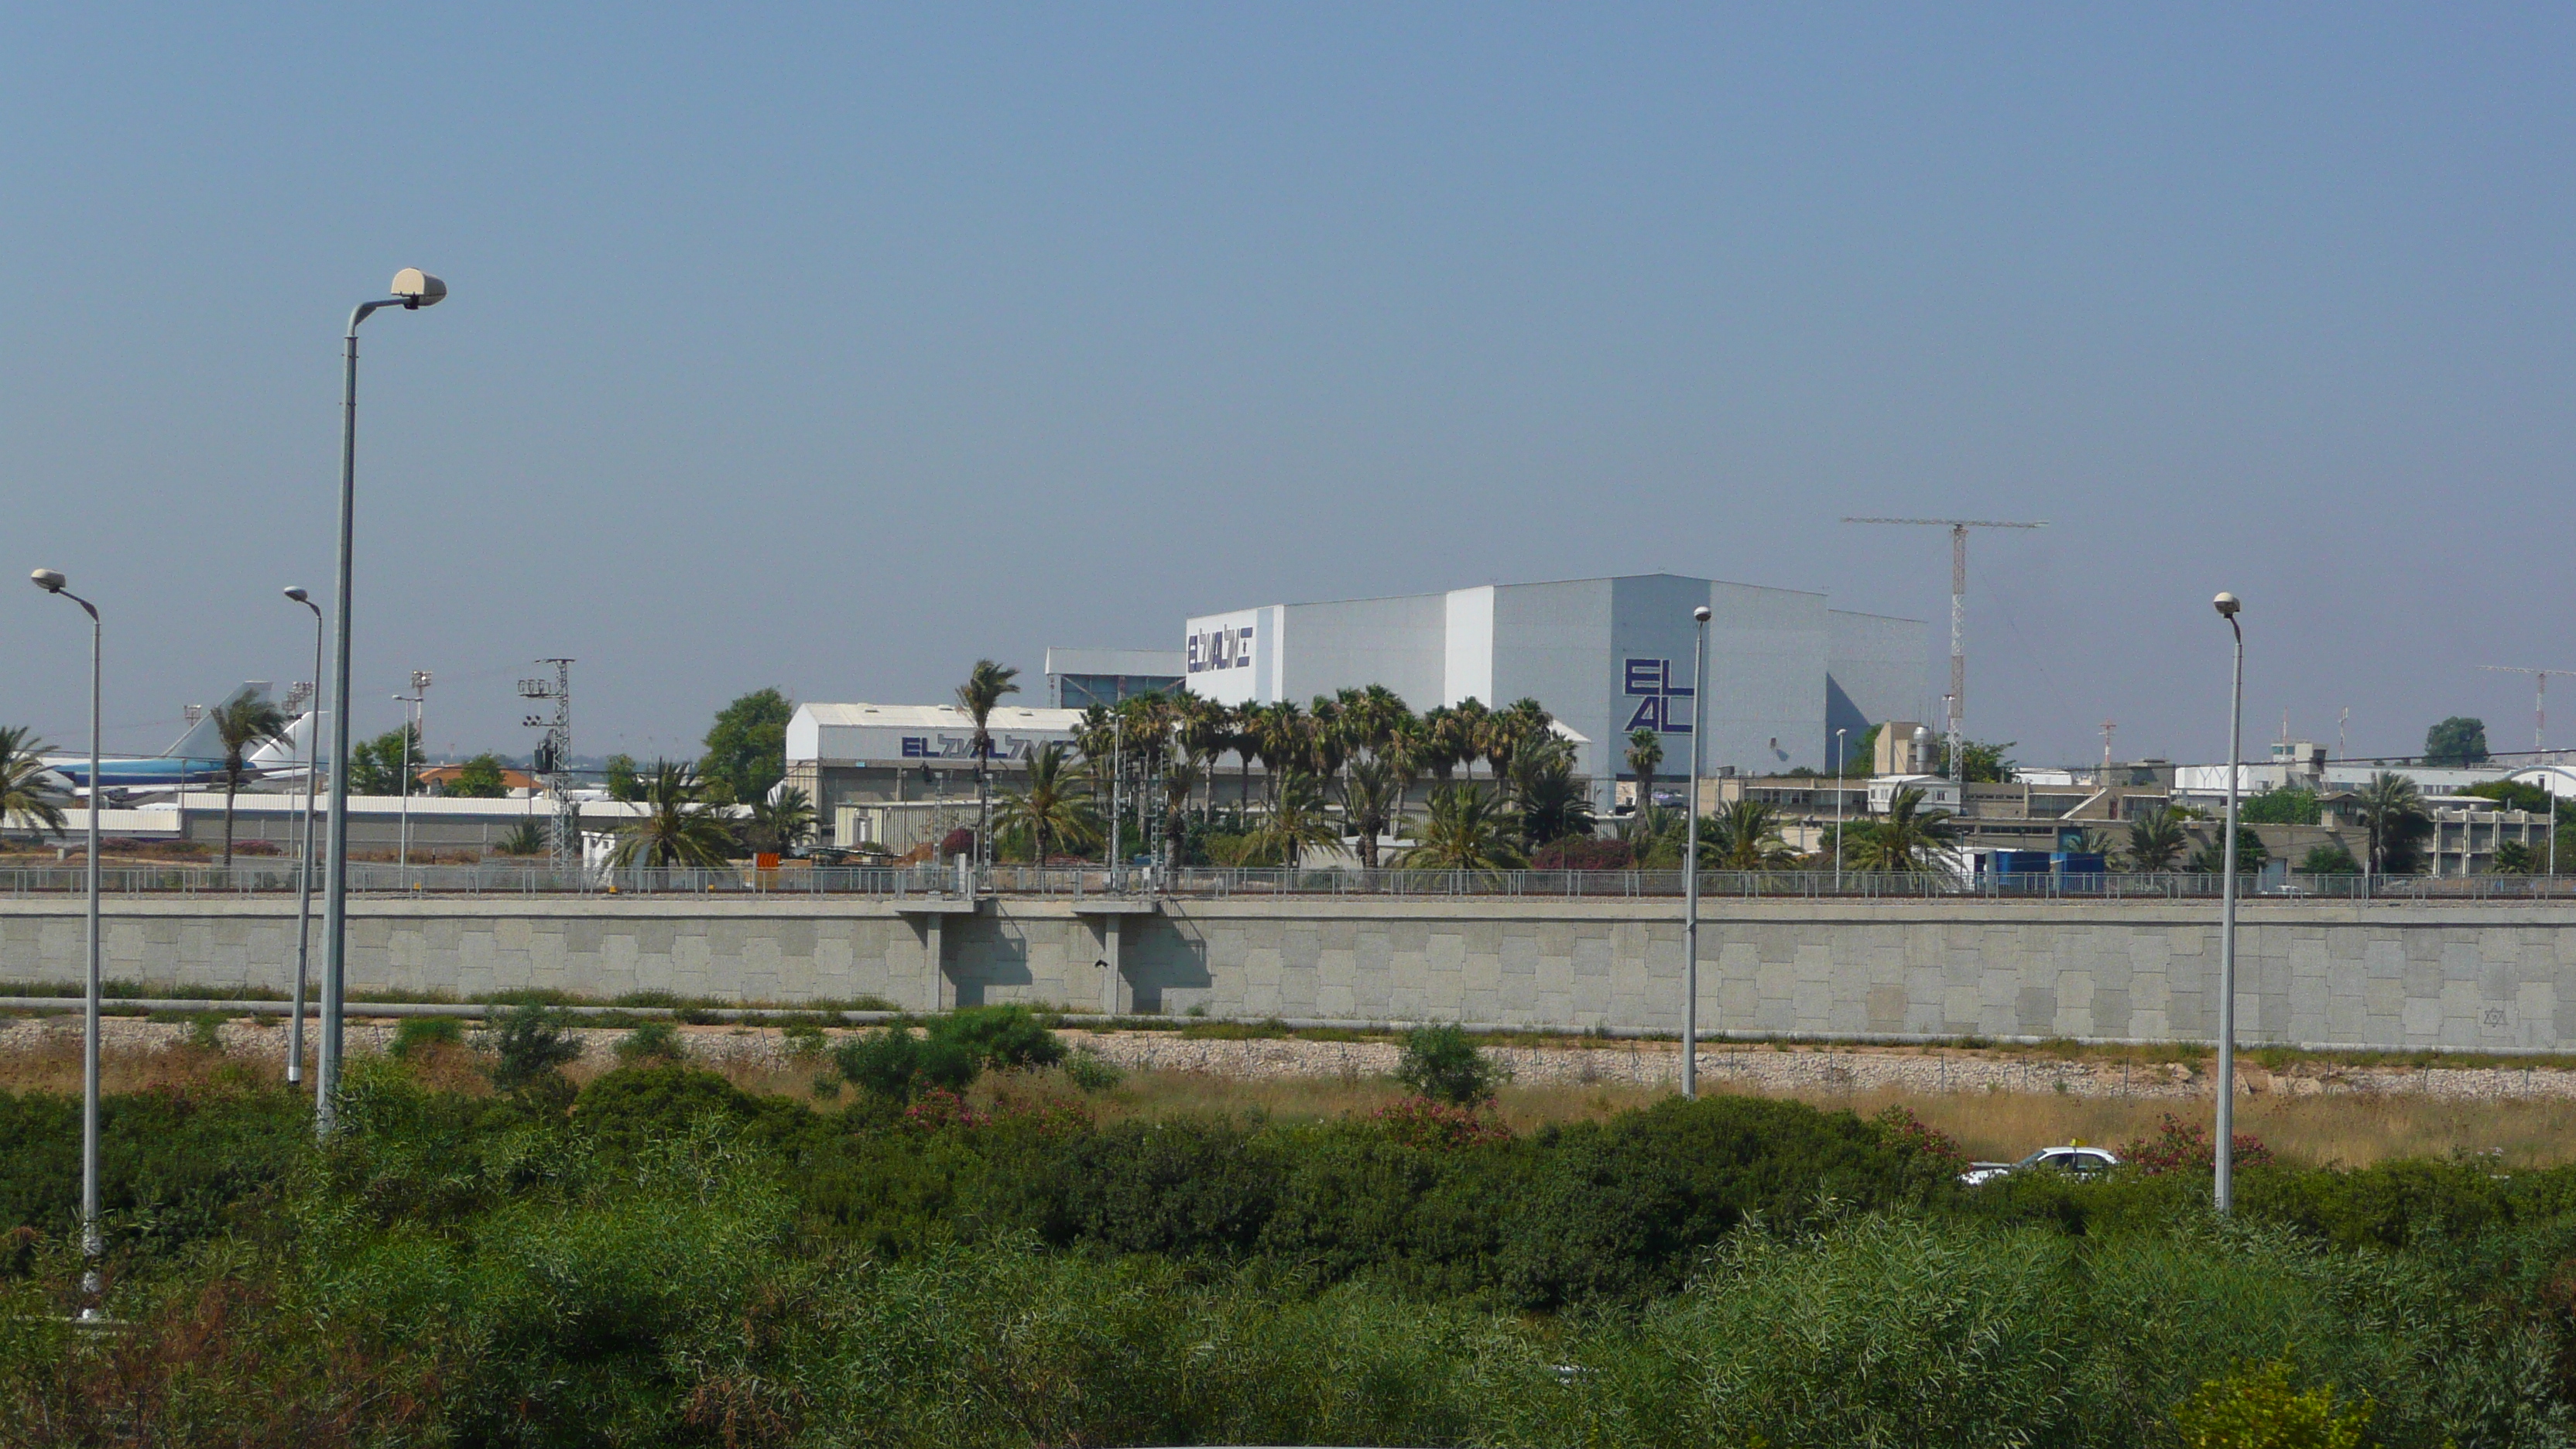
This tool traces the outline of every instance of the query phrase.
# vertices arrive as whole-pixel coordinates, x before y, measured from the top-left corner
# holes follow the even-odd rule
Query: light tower
[[[576,811],[563,774],[569,770],[572,743],[570,669],[572,658],[551,658],[535,661],[555,665],[555,676],[551,681],[543,678],[518,680],[517,691],[522,698],[554,701],[553,719],[532,713],[523,718],[523,726],[546,730],[533,756],[534,773],[546,778],[554,797],[556,809],[550,836],[550,866],[560,877],[578,868],[581,856]]]
[[[2011,521],[1935,518],[1847,517],[1840,521],[1860,524],[1947,527],[1952,535],[1952,581],[1950,687],[1946,700],[1946,737],[1951,777],[1964,785],[1963,731],[1964,705],[1964,604],[1967,574],[1967,536],[1970,528],[2036,529],[2047,526],[2047,521]]]

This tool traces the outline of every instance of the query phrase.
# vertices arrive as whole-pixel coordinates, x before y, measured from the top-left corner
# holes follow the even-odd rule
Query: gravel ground
[[[1700,1050],[1700,1072],[1711,1084],[1770,1092],[2055,1093],[2086,1097],[2186,1099],[2210,1094],[2209,1072],[2177,1063],[2147,1064],[2107,1057],[2066,1059],[1996,1050],[1734,1046],[1709,1045]],[[1398,1048],[1385,1042],[1193,1039],[1171,1032],[1066,1032],[1065,1039],[1131,1069],[1196,1072],[1225,1077],[1322,1077],[1352,1080],[1391,1075]],[[2576,1072],[2554,1067],[2451,1068],[2351,1067],[2306,1060],[2278,1074],[2240,1057],[2240,1090],[2250,1095],[2404,1094],[2457,1099],[2576,1098]],[[1510,1046],[1489,1049],[1522,1084],[1595,1084],[1666,1087],[1679,1079],[1680,1051],[1674,1043],[1586,1041],[1546,1047]],[[691,1054],[707,1062],[782,1069],[797,1065],[777,1030],[726,1026],[680,1027]],[[77,1046],[80,1024],[76,1015],[0,1019],[0,1053],[62,1051]],[[110,1052],[157,1051],[185,1041],[195,1029],[189,1024],[110,1016],[101,1025]],[[263,1025],[234,1020],[217,1029],[227,1052],[282,1059],[288,1034],[284,1024],[268,1017]],[[394,1035],[392,1023],[359,1018],[346,1027],[352,1051],[381,1051]],[[586,1058],[606,1066],[624,1030],[578,1029]]]

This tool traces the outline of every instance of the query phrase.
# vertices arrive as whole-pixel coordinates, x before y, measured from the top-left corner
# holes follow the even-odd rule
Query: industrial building
[[[1419,710],[1476,699],[1493,706],[1532,697],[1584,739],[1576,762],[1607,809],[1632,731],[1652,728],[1664,736],[1665,773],[1679,774],[1694,730],[1702,730],[1706,766],[1766,774],[1828,765],[1834,729],[1856,737],[1873,722],[1924,714],[1927,640],[1923,622],[1833,609],[1821,593],[1660,574],[1481,587],[1385,598],[1262,606],[1195,616],[1186,621],[1181,676],[1194,693],[1227,703],[1300,701],[1348,687],[1384,685]],[[1694,608],[1712,608],[1704,700],[1692,688]]]
[[[786,783],[809,793],[826,842],[844,849],[874,845],[901,854],[924,840],[936,841],[951,828],[974,823],[977,797],[972,719],[958,706],[807,703],[798,705],[786,729]],[[1070,744],[1083,716],[1080,709],[995,707],[988,720],[996,790],[1014,788],[1029,752],[1047,743]]]
[[[1045,670],[1048,706],[1079,711],[1095,705],[1110,705],[1143,695],[1165,691],[1183,682],[1183,660],[1178,651],[1051,647],[1047,652]]]

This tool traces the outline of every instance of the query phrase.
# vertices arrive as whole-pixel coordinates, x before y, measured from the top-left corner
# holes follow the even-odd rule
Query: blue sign
[[[1677,719],[1673,701],[1692,699],[1693,689],[1673,683],[1671,660],[1659,658],[1627,658],[1624,662],[1624,694],[1638,700],[1625,729],[1651,729],[1665,733],[1691,733],[1695,710],[1684,711],[1692,719]]]

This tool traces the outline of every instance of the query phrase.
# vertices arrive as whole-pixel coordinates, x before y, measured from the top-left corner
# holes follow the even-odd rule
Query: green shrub
[[[685,1044],[672,1022],[661,1019],[650,1019],[640,1023],[616,1043],[613,1049],[618,1060],[625,1065],[652,1063],[676,1063],[686,1060],[688,1053]]]
[[[388,1050],[395,1059],[404,1060],[425,1049],[440,1045],[461,1045],[463,1038],[462,1025],[453,1017],[414,1017],[403,1018],[398,1024]]]
[[[1396,1078],[1425,1097],[1460,1107],[1489,1100],[1506,1073],[1479,1049],[1462,1027],[1452,1023],[1415,1028],[1404,1036]]]
[[[1065,1074],[1077,1089],[1088,1094],[1094,1094],[1114,1089],[1124,1081],[1124,1071],[1095,1049],[1085,1047],[1072,1052],[1063,1063]]]
[[[1065,1047],[1025,1006],[1006,1005],[962,1009],[933,1020],[927,1030],[930,1041],[950,1043],[971,1053],[985,1067],[1004,1070],[1052,1066],[1064,1059]]]
[[[558,1069],[582,1056],[581,1043],[570,1034],[573,1018],[568,1012],[537,1002],[528,1002],[512,1010],[492,1033],[495,1058],[489,1072],[496,1087],[504,1091],[519,1091],[558,1075]]]
[[[2375,1406],[2366,1400],[2349,1411],[2339,1409],[2333,1387],[2325,1384],[2300,1393],[2290,1385],[2291,1366],[2285,1359],[2252,1366],[2203,1386],[2174,1411],[2174,1421],[2183,1449],[2358,1449]]]
[[[820,1026],[800,1022],[787,1024],[781,1030],[782,1040],[791,1058],[801,1060],[819,1057],[825,1054],[830,1044],[828,1035]]]
[[[981,1072],[983,1059],[965,1044],[947,1038],[918,1036],[902,1025],[893,1025],[859,1033],[845,1040],[833,1055],[843,1078],[867,1096],[885,1102],[904,1103],[933,1088],[962,1092]]]

